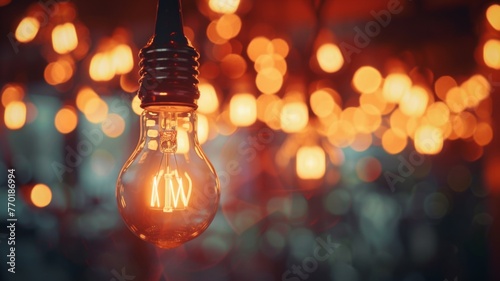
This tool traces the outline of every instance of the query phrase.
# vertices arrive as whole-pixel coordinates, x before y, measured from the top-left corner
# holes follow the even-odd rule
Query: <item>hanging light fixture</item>
[[[162,248],[171,248],[176,247],[200,235],[206,230],[213,219],[218,208],[220,192],[218,178],[212,165],[204,153],[197,139],[196,112],[199,95],[198,84],[198,53],[190,44],[184,34],[179,0],[159,0],[156,23],[155,34],[140,52],[140,88],[138,92],[142,108],[140,137],[136,148],[123,167],[117,180],[116,193],[118,207],[122,217],[129,229],[140,238]]]

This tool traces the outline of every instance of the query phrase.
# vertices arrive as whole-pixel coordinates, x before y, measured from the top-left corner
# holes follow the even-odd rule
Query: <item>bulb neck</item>
[[[183,33],[183,27],[180,0],[159,0],[156,22],[155,33],[151,38],[147,45],[141,49],[139,54],[140,60],[140,87],[138,93],[141,103],[141,108],[148,108],[152,106],[186,106],[196,109],[199,97],[198,82],[199,54],[191,45]]]

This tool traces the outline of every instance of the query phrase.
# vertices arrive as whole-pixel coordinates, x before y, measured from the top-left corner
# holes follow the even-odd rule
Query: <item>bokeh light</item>
[[[247,50],[247,54],[250,59],[255,62],[258,58],[260,55],[265,54],[273,53],[273,51],[274,47],[269,39],[265,37],[259,36],[261,37],[256,37],[252,39],[248,45]]]
[[[9,84],[4,85],[2,89],[1,100],[2,105],[5,107],[11,102],[16,101],[22,101],[25,94],[24,88],[21,86],[22,85],[9,83]]]
[[[108,81],[112,79],[116,73],[113,67],[112,57],[106,53],[96,53],[92,58],[90,63],[89,72],[90,77],[95,81]]]
[[[67,22],[69,23],[62,24],[55,26],[52,32],[52,44],[54,51],[60,54],[65,54],[75,50],[78,44],[78,39],[75,27],[73,23]]]
[[[78,123],[78,117],[75,108],[71,106],[64,106],[64,107],[60,109],[57,113],[55,117],[54,123],[56,128],[59,132],[63,134],[67,134],[73,131],[76,127]]]
[[[489,39],[484,45],[483,50],[483,55],[485,64],[489,67],[495,69],[500,69],[500,40],[493,39]]]
[[[401,131],[397,129],[389,129],[384,132],[384,133],[382,137],[382,145],[385,151],[390,154],[397,154],[403,151],[404,149],[407,145],[407,136]]]
[[[259,72],[256,77],[256,86],[262,93],[267,94],[275,94],[280,90],[283,83],[283,77],[280,71],[275,68],[271,67],[272,68],[266,68]]]
[[[463,111],[467,106],[467,93],[463,88],[459,87],[452,87],[448,92],[446,96],[446,103],[451,111],[455,113],[459,113]]]
[[[405,74],[394,73],[388,75],[385,79],[383,87],[383,95],[384,99],[388,102],[394,103],[398,103],[406,92],[411,88],[412,84],[411,79]]]
[[[442,131],[437,128],[433,126],[428,125],[424,125],[417,128],[415,135],[414,141],[416,150],[421,154],[428,154],[433,155],[438,153],[442,150],[443,146],[443,136]]]
[[[34,17],[26,17],[21,20],[21,21],[16,29],[15,33],[15,37],[18,41],[23,43],[27,43],[33,40],[36,36],[39,30],[40,26],[40,24],[38,20]]]
[[[92,123],[99,123],[105,120],[107,116],[108,112],[108,107],[107,103],[98,96],[97,95],[92,97],[85,103],[84,109],[83,107],[83,112],[87,120],[91,122]]]
[[[126,125],[124,119],[119,115],[111,112],[101,124],[102,130],[106,136],[110,137],[111,138],[116,138],[120,136],[124,131]]]
[[[373,67],[369,66],[363,66],[356,71],[353,76],[353,80],[352,80],[354,88],[359,92],[364,94],[367,93],[372,93],[376,91],[381,85],[382,81],[382,77],[379,71]]]
[[[491,26],[495,29],[499,31],[500,31],[500,5],[498,4],[491,4],[486,11],[486,17]]]
[[[445,101],[448,93],[451,89],[458,86],[458,85],[454,78],[450,76],[440,76],[436,81],[434,87],[436,95],[443,101]]]
[[[197,110],[202,113],[205,114],[209,114],[213,113],[217,111],[219,107],[219,103],[216,91],[214,87],[210,84],[201,82],[199,85],[200,97],[198,101],[199,106]]]
[[[296,172],[299,178],[304,179],[319,179],[323,177],[325,173],[326,168],[325,159],[325,154],[322,148],[318,146],[305,146],[299,148],[297,152],[296,161]]]
[[[342,53],[337,45],[331,43],[327,43],[320,46],[317,51],[316,58],[319,64],[320,68],[324,71],[328,73],[334,73],[340,70],[344,63],[344,59]]]
[[[26,121],[26,106],[24,102],[20,101],[13,101],[9,103],[8,103],[5,109],[4,116],[4,120],[5,124],[8,129],[15,130],[19,129],[23,127]]]
[[[280,119],[281,123],[281,127],[283,131],[289,133],[302,131],[308,124],[308,109],[305,103],[301,102],[292,102],[284,104],[281,110]]]
[[[429,99],[429,97],[425,89],[418,86],[414,86],[407,90],[401,99],[399,106],[400,111],[408,116],[413,117],[417,117],[421,116],[425,113]]]
[[[320,118],[325,117],[333,113],[334,109],[336,105],[334,99],[330,93],[327,91],[322,89],[316,91],[311,94],[310,99],[310,103],[312,111]]]
[[[240,0],[208,0],[208,4],[211,10],[215,12],[220,13],[228,14],[236,12],[240,3]]]
[[[376,180],[381,174],[382,170],[382,167],[380,161],[373,157],[369,156],[361,159],[357,162],[355,169],[356,169],[356,173],[359,178],[360,179],[365,182],[372,182]]]
[[[493,137],[493,131],[491,125],[487,123],[483,122],[482,122],[476,125],[473,137],[475,142],[479,145],[481,146],[485,146],[489,144],[492,141]]]
[[[124,74],[128,73],[133,69],[134,63],[132,51],[128,45],[124,44],[119,44],[111,50],[111,62],[114,67],[115,74]]]
[[[33,204],[37,207],[42,208],[47,206],[51,203],[52,199],[52,192],[50,188],[47,185],[43,184],[36,184],[32,189],[30,195],[31,200]]]
[[[244,59],[244,58],[239,55],[235,54],[230,54],[226,56],[221,60],[221,69],[223,74],[230,78],[235,79],[242,77],[245,73],[247,69],[247,65],[245,60]]]
[[[51,85],[56,85],[64,83],[68,81],[73,75],[73,67],[72,62],[65,59],[59,59],[59,60],[49,63],[46,67],[44,71],[44,77],[46,82]]]
[[[221,17],[220,17],[216,23],[216,30],[219,36],[224,39],[227,40],[231,39],[237,36],[241,29],[242,24],[241,20],[239,16],[234,14],[226,14]]]
[[[236,126],[244,127],[252,125],[256,121],[257,117],[257,107],[256,98],[251,94],[245,93],[240,94],[236,94],[231,98],[230,103],[230,119],[232,123]]]

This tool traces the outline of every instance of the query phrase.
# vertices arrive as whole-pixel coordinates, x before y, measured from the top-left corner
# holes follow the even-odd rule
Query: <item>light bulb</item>
[[[139,141],[136,148],[121,170],[117,183],[116,194],[119,211],[126,225],[136,236],[161,248],[167,249],[177,247],[203,233],[211,223],[217,211],[220,196],[219,181],[214,169],[202,150],[197,138],[196,127],[196,110],[199,97],[198,82],[198,54],[190,45],[183,33],[179,0],[159,0],[155,34],[147,45],[140,52],[141,80],[138,95],[141,101],[141,106],[144,110],[141,116],[141,129]]]
[[[196,113],[192,108],[180,106],[160,106],[153,109],[144,110],[141,116],[141,129],[140,138],[136,148],[120,173],[117,184],[117,199],[120,212],[129,229],[140,238],[163,248],[172,248],[180,245],[200,235],[209,225],[213,219],[218,208],[219,196],[219,182],[214,169],[202,150],[196,136]]]

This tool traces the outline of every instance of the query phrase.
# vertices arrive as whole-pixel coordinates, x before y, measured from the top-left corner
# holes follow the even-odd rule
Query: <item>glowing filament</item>
[[[177,168],[172,171],[165,173],[161,169],[155,176],[153,181],[152,192],[150,203],[150,207],[160,209],[161,207],[163,212],[172,212],[175,210],[184,210],[188,205],[191,196],[192,188],[192,183],[191,179],[187,173],[184,173],[185,180],[179,174]],[[164,196],[163,209],[160,200],[159,185],[162,178],[163,179],[164,189]],[[184,183],[186,181],[186,186]]]

